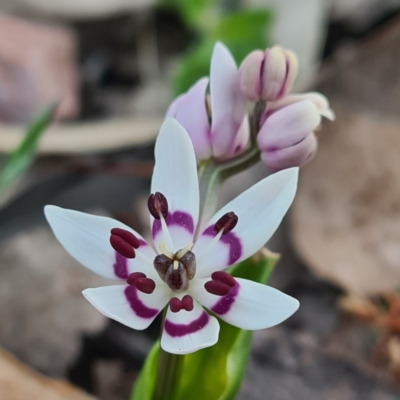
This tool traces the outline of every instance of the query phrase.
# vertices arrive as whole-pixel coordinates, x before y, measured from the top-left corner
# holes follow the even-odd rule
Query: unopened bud
[[[263,161],[271,170],[276,171],[291,167],[302,166],[310,160],[316,152],[317,146],[317,142],[314,132],[319,126],[321,121],[321,117],[319,112],[315,105],[309,100],[304,100],[282,108],[267,117],[261,128],[257,138],[258,146],[261,151],[261,157]]]
[[[242,63],[239,72],[239,84],[242,95],[247,99],[254,102],[259,100],[270,101],[274,101],[284,96],[290,91],[298,72],[298,64],[296,56],[290,51],[277,46],[265,50],[264,53],[260,51],[254,51],[247,56]]]

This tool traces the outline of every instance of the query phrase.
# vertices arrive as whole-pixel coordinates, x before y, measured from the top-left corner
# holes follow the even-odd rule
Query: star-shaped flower
[[[96,216],[46,205],[45,214],[57,238],[71,255],[82,264],[103,277],[120,280],[122,284],[83,290],[83,296],[103,314],[134,329],[141,330],[147,328],[160,312],[167,306],[161,341],[161,345],[165,351],[178,354],[186,354],[215,344],[218,340],[219,324],[216,318],[204,310],[202,306],[232,325],[249,330],[263,329],[279,324],[294,313],[299,305],[297,300],[271,287],[240,278],[234,278],[223,270],[249,257],[261,249],[275,231],[292,202],[296,191],[298,172],[297,168],[288,169],[267,177],[240,195],[217,212],[198,235],[196,229],[199,218],[199,188],[195,155],[192,143],[185,129],[175,119],[169,119],[164,122],[157,140],[155,150],[156,161],[148,204],[154,246],[144,240],[140,234],[122,223],[107,217]]]

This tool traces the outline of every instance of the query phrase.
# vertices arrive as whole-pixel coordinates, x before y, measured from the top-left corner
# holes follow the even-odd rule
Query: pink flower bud
[[[259,100],[270,101],[274,101],[284,96],[290,91],[298,72],[298,64],[296,56],[290,51],[277,46],[268,49],[263,53],[260,51],[254,51],[247,56],[242,63],[239,72],[239,85],[242,95],[247,99],[254,102]]]
[[[315,153],[317,148],[317,141],[313,132],[321,124],[321,116],[316,106],[310,100],[304,100],[284,107],[267,116],[261,128],[257,138],[258,145],[262,153],[261,157],[264,163],[272,170],[276,171],[287,168],[297,166],[301,166],[310,160]]]

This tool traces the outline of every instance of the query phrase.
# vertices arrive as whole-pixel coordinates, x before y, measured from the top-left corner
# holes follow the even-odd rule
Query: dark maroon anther
[[[228,285],[228,286],[233,287],[236,285],[236,281],[235,280],[231,275],[226,272],[222,271],[217,271],[212,274],[211,277],[214,281],[218,281]]]
[[[171,311],[175,313],[179,312],[182,308],[182,304],[181,300],[175,297],[171,298],[169,303]]]
[[[154,193],[156,194],[152,194],[149,196],[148,203],[148,208],[151,215],[156,219],[160,219],[160,213],[162,214],[164,218],[166,218],[168,214],[168,203],[166,198],[162,193],[158,192]]]
[[[214,226],[213,231],[216,235],[217,234],[222,230],[223,231],[222,235],[226,234],[234,229],[238,221],[238,216],[233,212],[228,212],[219,219]]]
[[[137,289],[142,292],[148,294],[152,294],[155,289],[156,286],[154,281],[152,279],[140,277],[134,280],[134,284]]]
[[[122,238],[116,235],[111,235],[110,238],[110,243],[114,250],[121,255],[125,257],[130,259],[135,258],[135,252],[133,247]]]
[[[119,237],[136,249],[140,247],[140,242],[138,238],[132,233],[126,230],[119,228],[113,228],[111,231],[111,235],[114,235]]]
[[[205,283],[204,288],[210,293],[219,296],[224,296],[228,294],[231,288],[230,286],[222,282],[213,280]]]
[[[194,307],[193,300],[193,299],[190,295],[186,295],[182,298],[181,302],[182,304],[182,308],[186,310],[187,311],[192,311]]]
[[[136,272],[129,274],[127,279],[126,282],[130,285],[134,285],[134,281],[138,278],[146,278],[146,275],[143,273],[139,272]]]

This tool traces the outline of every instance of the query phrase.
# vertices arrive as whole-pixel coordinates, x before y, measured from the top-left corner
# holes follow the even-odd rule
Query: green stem
[[[174,391],[178,385],[179,378],[181,374],[181,369],[183,364],[184,356],[180,355],[173,354],[166,352],[160,347],[158,359],[158,367],[156,384],[155,391],[153,396],[153,400],[157,400],[174,399]]]

